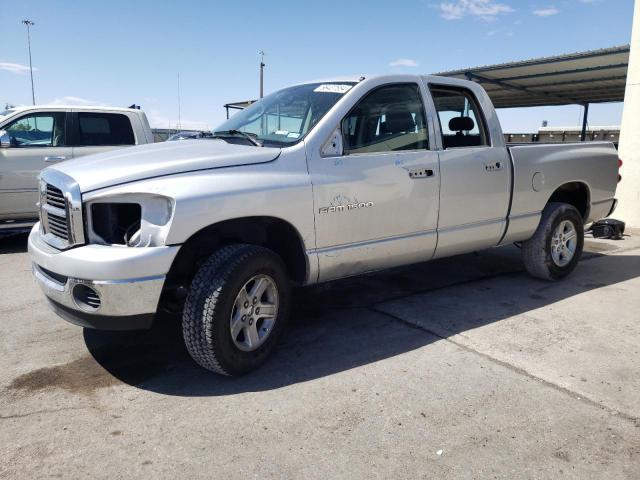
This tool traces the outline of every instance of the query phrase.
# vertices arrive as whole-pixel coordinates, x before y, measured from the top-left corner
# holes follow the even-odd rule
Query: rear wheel
[[[245,373],[259,366],[273,350],[283,330],[289,313],[290,297],[289,279],[283,262],[274,252],[262,247],[241,244],[224,247],[212,255],[200,268],[195,276],[186,299],[183,317],[183,332],[186,346],[193,359],[206,369],[226,375],[237,375]]]
[[[526,270],[535,277],[547,280],[558,280],[568,275],[576,266],[582,254],[584,242],[583,218],[574,206],[564,203],[550,202],[543,211],[540,223],[532,238],[522,243],[522,254]]]

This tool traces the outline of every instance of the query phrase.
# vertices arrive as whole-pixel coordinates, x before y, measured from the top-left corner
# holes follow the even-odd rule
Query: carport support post
[[[613,216],[624,221],[631,227],[640,227],[640,137],[638,133],[640,129],[640,2],[635,2],[635,10],[630,48],[630,54],[623,111],[619,149],[619,156],[624,163],[620,171],[622,179],[618,186],[616,196],[619,200],[619,206]]]
[[[589,103],[585,103],[583,106],[584,108],[583,119],[581,135],[581,140],[583,143],[586,139],[588,121]]]

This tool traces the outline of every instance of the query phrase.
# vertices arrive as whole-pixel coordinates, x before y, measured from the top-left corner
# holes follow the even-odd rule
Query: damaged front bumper
[[[180,247],[150,247],[140,248],[94,245],[88,245],[60,252],[44,242],[36,224],[29,235],[29,253],[31,257],[34,277],[56,313],[68,321],[86,327],[109,330],[132,330],[149,328],[155,316],[166,275]]]

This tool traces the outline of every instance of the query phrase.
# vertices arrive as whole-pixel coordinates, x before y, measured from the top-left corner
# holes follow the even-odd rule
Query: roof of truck
[[[84,105],[66,105],[53,104],[49,105],[39,105],[23,106],[13,107],[10,109],[11,113],[31,110],[54,109],[70,109],[85,110],[108,111],[130,112],[143,111],[141,110],[123,107],[117,107]]]
[[[629,58],[630,45],[609,48],[500,64],[483,66],[443,72],[436,75],[476,81],[483,86],[497,108],[503,108],[612,102],[620,102],[624,100],[624,96]]]

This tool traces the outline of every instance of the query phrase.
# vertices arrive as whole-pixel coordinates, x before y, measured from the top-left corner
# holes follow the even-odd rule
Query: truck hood
[[[276,159],[280,153],[280,149],[275,148],[247,146],[229,143],[219,139],[208,139],[206,140],[187,140],[152,144],[133,147],[127,147],[99,154],[83,157],[58,164],[50,168],[58,170],[73,178],[78,184],[82,193],[120,184],[155,177],[201,170],[270,162]]]

